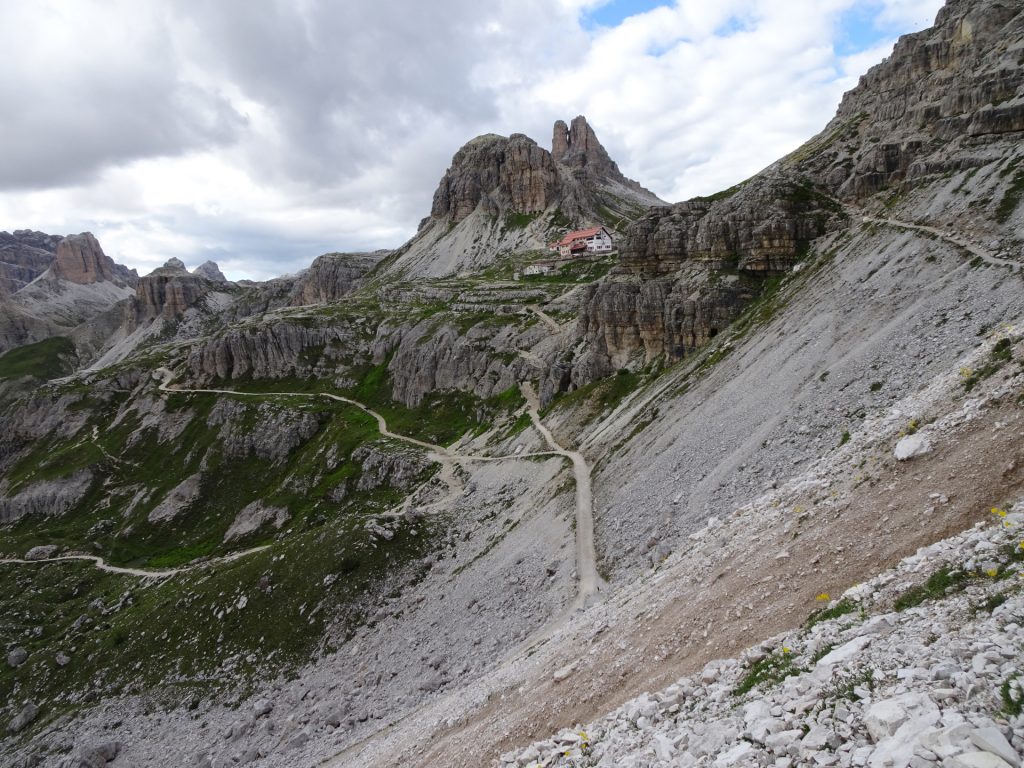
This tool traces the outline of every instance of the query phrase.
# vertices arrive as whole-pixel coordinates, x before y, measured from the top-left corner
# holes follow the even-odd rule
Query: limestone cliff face
[[[312,327],[302,324],[283,321],[276,323],[233,329],[196,347],[189,355],[187,365],[192,376],[198,380],[252,378],[277,378],[309,375],[311,368],[309,350],[323,350],[328,344],[337,344],[356,357],[362,350],[358,334],[355,330],[339,324]]]
[[[632,198],[642,205],[659,205],[661,201],[652,193],[637,182],[624,176],[597,137],[585,116],[579,115],[567,126],[561,119],[554,124],[552,143],[552,157],[586,191],[609,192],[616,188],[628,198]],[[607,200],[594,200],[598,204],[607,204]]]
[[[12,233],[0,232],[0,294],[12,294],[44,273],[54,261],[54,253],[62,237],[29,230],[17,230]]]
[[[324,303],[338,300],[357,288],[363,279],[388,254],[387,250],[368,253],[335,253],[325,254],[317,258],[306,272],[295,282],[289,303],[295,306]]]
[[[522,213],[543,211],[555,202],[560,191],[559,180],[551,154],[523,134],[514,134],[508,138],[495,135],[485,135],[472,140],[458,151],[435,193],[430,216],[437,220],[446,219],[456,224],[464,220],[480,206],[487,214],[496,215],[507,209]]]
[[[664,358],[670,361],[681,359],[704,345],[732,322],[757,293],[756,286],[735,276],[715,280],[715,272],[704,266],[695,266],[672,278],[612,280],[591,286],[583,299],[584,305],[578,323],[578,332],[587,342],[586,351],[575,360],[566,380],[559,382],[560,372],[555,372],[545,392],[548,397],[569,384],[581,386],[635,363]]]
[[[651,210],[632,226],[623,244],[619,265],[608,279],[590,287],[583,298],[577,333],[585,342],[584,352],[577,356],[567,377],[563,371],[553,371],[546,384],[545,396],[569,385],[583,385],[635,362],[649,362],[661,356],[669,361],[679,360],[713,339],[758,295],[763,277],[781,274],[793,266],[811,241],[845,218],[837,203],[808,184],[777,176],[752,180],[729,195],[716,200],[697,200]]]
[[[879,191],[990,161],[1001,154],[1012,156],[1024,125],[1024,69],[1019,65],[1024,37],[1024,10],[1018,2],[948,0],[932,29],[902,37],[889,58],[869,71],[845,97],[833,121],[820,135],[748,182],[713,197],[652,209],[631,226],[623,242],[619,268],[585,295],[577,331],[585,343],[570,364],[549,372],[545,392],[590,382],[628,364],[660,357],[676,360],[704,344],[733,319],[758,292],[759,279],[790,270],[810,241],[842,222],[844,215],[840,202],[859,204]],[[580,168],[608,166],[583,124],[555,125],[555,155]]]
[[[187,310],[197,305],[202,298],[211,290],[212,285],[209,280],[189,273],[179,259],[171,258],[165,265],[139,280],[136,290],[136,320],[139,324],[159,318],[169,320],[180,319]]]
[[[62,238],[23,230],[0,238],[0,257],[18,261],[23,272],[12,271],[9,265],[0,265],[0,282],[5,274],[16,291],[6,296],[0,289],[0,352],[55,336],[72,337],[81,356],[88,357],[94,345],[86,340],[98,319],[130,295],[137,278],[135,271],[115,263],[105,254],[94,236],[87,233]],[[20,279],[32,279],[28,284],[17,286]]]
[[[514,331],[508,328],[495,328],[482,324],[463,332],[451,325],[434,329],[427,341],[423,340],[430,322],[402,329],[386,338],[394,353],[387,369],[391,377],[393,398],[411,407],[418,405],[429,392],[456,389],[469,392],[481,398],[491,397],[517,385],[523,377],[526,362],[515,353],[517,342],[513,337]]]
[[[81,285],[88,285],[100,282],[108,282],[125,285],[134,283],[136,276],[134,272],[118,265],[104,253],[94,234],[86,232],[78,235],[70,235],[61,240],[56,249],[55,260],[51,269],[51,277]]]
[[[268,379],[316,376],[333,380],[341,387],[358,383],[348,374],[351,368],[388,361],[387,371],[393,399],[410,407],[418,406],[429,392],[458,389],[486,399],[517,385],[524,375],[527,364],[516,352],[535,343],[547,333],[537,326],[520,332],[514,325],[504,326],[482,323],[467,330],[429,319],[395,324],[382,323],[370,331],[356,320],[351,325],[339,320],[317,325],[288,320],[234,328],[192,349],[186,362],[191,380],[202,383],[243,378]]]
[[[1019,2],[950,0],[939,12],[934,28],[901,37],[890,57],[870,70],[844,98],[835,117],[822,133],[792,157],[819,181],[847,199],[863,198],[891,185],[955,169],[965,162],[963,151],[1024,132],[1024,69],[1021,65],[1021,42],[1024,38],[1024,11]]]
[[[695,200],[653,210],[633,224],[623,244],[619,271],[640,275],[655,275],[675,272],[685,261],[708,261],[713,266],[767,274],[781,272],[794,264],[802,248],[824,232],[829,216],[840,213],[838,204],[813,189],[812,185],[781,176],[758,179],[719,200]]]

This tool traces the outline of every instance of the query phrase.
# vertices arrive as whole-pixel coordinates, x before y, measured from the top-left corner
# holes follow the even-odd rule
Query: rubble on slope
[[[775,637],[745,652],[740,658],[710,662],[699,674],[683,678],[660,692],[638,696],[598,722],[563,731],[524,750],[503,755],[499,764],[518,768],[666,766],[897,766],[963,768],[970,766],[1021,766],[1024,738],[1024,500],[1009,511],[994,509],[996,525],[980,524],[962,534],[920,550],[893,569],[851,589],[810,618],[804,627]]]

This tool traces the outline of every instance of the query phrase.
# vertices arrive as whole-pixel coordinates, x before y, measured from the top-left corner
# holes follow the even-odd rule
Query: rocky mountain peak
[[[0,232],[0,243],[16,242],[50,252],[55,253],[57,247],[64,238],[60,235],[52,235],[38,231],[26,229],[15,230],[13,233]]]
[[[456,152],[433,197],[430,215],[421,222],[416,237],[397,251],[395,261],[385,269],[401,270],[407,275],[436,276],[477,269],[491,263],[497,253],[544,249],[553,237],[564,235],[566,228],[600,224],[621,230],[652,206],[666,204],[640,184],[623,176],[582,115],[567,125],[559,120],[554,131],[554,155],[522,132],[504,136],[488,134],[474,138]]]
[[[558,165],[565,168],[573,178],[585,187],[611,188],[644,206],[664,205],[658,197],[637,182],[626,177],[601,143],[585,116],[577,115],[568,126],[563,120],[556,121],[553,128],[552,155]]]
[[[154,271],[157,272],[164,270],[180,272],[187,272],[184,262],[175,257],[172,257],[167,260],[163,266]]]
[[[588,168],[601,175],[607,175],[612,173],[621,175],[618,168],[598,139],[596,134],[583,115],[579,115],[572,120],[568,127],[562,119],[555,122],[553,131],[552,148],[552,155],[556,161],[571,168]]]
[[[495,215],[507,208],[526,213],[544,210],[553,202],[559,189],[558,178],[551,155],[522,133],[507,137],[487,134],[471,140],[456,153],[434,196],[431,213],[432,218],[449,220],[455,223],[463,221],[479,207],[486,213]]]
[[[123,279],[114,261],[105,254],[96,238],[92,233],[87,232],[76,235],[70,235],[62,239],[56,249],[56,259],[52,267],[52,273],[54,277],[78,284],[85,285],[103,281],[110,282],[117,282]]]
[[[28,284],[41,275],[53,264],[56,247],[64,237],[31,230],[23,229],[10,233],[0,230],[0,292],[13,293]]]
[[[204,278],[213,282],[226,283],[227,279],[219,268],[216,262],[209,260],[194,269],[192,275]]]
[[[136,289],[136,322],[141,323],[158,318],[169,320],[180,318],[189,309],[195,306],[211,290],[209,278],[202,275],[190,273],[180,259],[172,257],[163,265],[141,279]]]

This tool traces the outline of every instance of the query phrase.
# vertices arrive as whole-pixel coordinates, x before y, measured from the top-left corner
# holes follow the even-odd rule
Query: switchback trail
[[[442,499],[423,506],[423,510],[447,506],[461,495],[464,489],[456,471],[456,465],[472,462],[491,462],[558,457],[567,459],[572,463],[576,489],[575,499],[576,513],[575,552],[578,587],[574,608],[586,608],[606,585],[597,572],[594,540],[593,507],[590,469],[581,453],[562,449],[539,416],[537,396],[529,382],[521,384],[521,390],[527,401],[527,410],[534,426],[551,450],[498,456],[486,456],[453,453],[444,447],[390,431],[384,416],[355,400],[330,393],[272,392],[255,393],[221,389],[169,387],[175,375],[167,368],[159,368],[160,390],[168,393],[217,394],[251,397],[285,396],[290,397],[321,397],[348,404],[368,414],[376,420],[380,435],[428,450],[430,458],[441,464],[441,479],[450,491]],[[30,564],[80,560],[91,561],[99,570],[150,579],[166,579],[199,568],[232,561],[266,549],[271,545],[264,545],[204,562],[170,569],[152,570],[112,566],[99,556],[72,554],[34,560],[14,558],[2,559],[0,563]],[[403,511],[411,506],[414,491],[399,509]]]
[[[563,450],[539,417],[537,395],[529,383],[521,383],[521,391],[527,402],[527,409],[533,424],[551,450],[499,456],[486,456],[452,453],[447,448],[389,431],[385,417],[361,403],[346,397],[329,393],[306,393],[284,392],[254,393],[220,389],[169,388],[174,375],[169,369],[162,368],[157,371],[163,376],[159,389],[168,392],[220,394],[257,397],[276,396],[323,397],[351,405],[375,418],[381,435],[426,449],[430,457],[442,465],[441,478],[450,491],[443,499],[425,506],[430,509],[446,506],[462,494],[463,488],[454,467],[458,464],[469,462],[493,462],[558,456],[570,460],[574,471],[576,490],[576,530],[575,534],[578,592],[574,607],[583,608],[592,603],[594,598],[606,585],[597,572],[594,540],[593,507],[590,469],[581,453]],[[403,510],[410,506],[414,491],[401,506]]]

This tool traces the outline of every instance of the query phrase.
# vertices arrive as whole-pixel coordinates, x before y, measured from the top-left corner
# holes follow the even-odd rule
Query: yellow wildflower
[[[1007,515],[1007,511],[1000,508],[994,507],[991,509],[991,513],[1001,518],[1005,518]]]
[[[995,578],[998,574],[998,569],[993,568],[985,571],[986,575],[987,575],[992,578]]]
[[[815,600],[819,602],[827,602],[831,599],[829,593],[822,593],[816,596]]]

